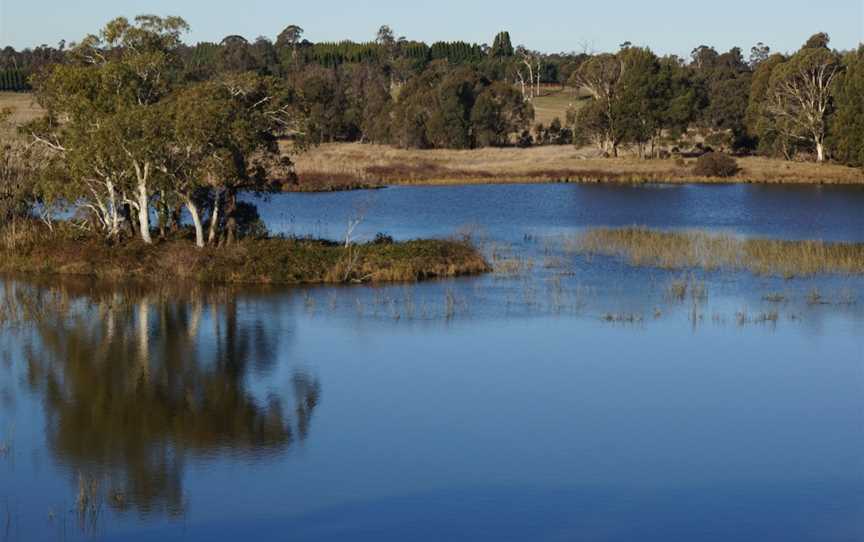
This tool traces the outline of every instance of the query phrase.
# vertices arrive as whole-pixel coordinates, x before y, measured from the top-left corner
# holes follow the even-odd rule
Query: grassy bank
[[[405,242],[356,244],[347,247],[327,241],[277,238],[240,241],[230,246],[196,250],[189,240],[162,241],[150,246],[134,241],[111,247],[102,240],[90,238],[73,239],[66,236],[45,236],[37,242],[19,242],[0,250],[0,272],[10,273],[76,275],[110,279],[125,279],[167,281],[183,279],[207,283],[286,284],[384,282],[389,281],[413,281],[436,278],[443,278],[487,272],[488,266],[478,251],[468,242],[452,240],[418,240]]]
[[[547,146],[524,149],[512,148],[488,148],[472,150],[409,150],[377,145],[353,144],[329,144],[316,147],[296,158],[297,170],[300,181],[297,190],[313,191],[376,187],[389,185],[412,184],[436,185],[441,184],[539,183],[562,182],[608,182],[641,183],[648,182],[695,183],[838,184],[864,184],[864,172],[858,169],[837,165],[793,162],[757,157],[738,158],[741,171],[736,177],[727,178],[700,177],[692,173],[695,160],[643,160],[633,157],[612,159],[597,157],[594,148],[577,149],[571,146]]]
[[[710,271],[722,269],[744,270],[763,275],[774,275],[788,278],[821,274],[864,274],[864,243],[830,243],[819,241],[792,241],[765,239],[742,239],[725,235],[714,235],[702,232],[665,232],[641,228],[591,229],[568,245],[574,252],[622,257],[632,265],[676,269],[699,268]]]

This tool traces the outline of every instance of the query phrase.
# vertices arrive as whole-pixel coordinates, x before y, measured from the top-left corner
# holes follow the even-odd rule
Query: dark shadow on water
[[[291,328],[264,315],[241,314],[244,309],[235,289],[167,285],[157,288],[131,285],[111,288],[86,280],[53,281],[49,284],[5,283],[6,297],[26,306],[28,338],[22,340],[21,358],[27,365],[27,385],[45,404],[46,441],[52,455],[70,473],[77,510],[86,524],[105,506],[117,511],[136,511],[142,515],[182,515],[188,506],[183,490],[184,466],[188,458],[213,458],[222,455],[253,461],[284,453],[293,444],[306,438],[322,390],[316,377],[296,369],[284,395],[256,393],[249,381],[253,375],[266,375],[274,370],[281,342],[291,338]]]

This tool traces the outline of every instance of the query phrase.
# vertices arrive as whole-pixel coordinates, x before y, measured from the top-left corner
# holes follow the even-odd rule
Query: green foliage
[[[845,72],[837,85],[835,96],[836,113],[831,123],[831,140],[836,151],[836,157],[845,163],[859,167],[864,166],[864,45],[855,52],[848,53],[844,59]]]
[[[296,25],[289,25],[278,35],[275,46],[279,49],[289,47],[294,48],[299,44],[304,32],[303,28]]]
[[[503,31],[496,35],[489,55],[495,58],[505,58],[514,56],[514,49],[509,32]]]
[[[761,153],[772,155],[781,151],[781,137],[776,128],[768,119],[768,96],[772,74],[776,66],[786,61],[786,57],[780,54],[775,54],[760,62],[753,74],[747,110],[745,116],[745,123],[748,134],[756,139],[756,146]]]
[[[471,119],[474,135],[479,146],[503,146],[509,144],[511,135],[519,133],[526,128],[534,117],[533,107],[522,99],[521,94],[511,85],[504,83],[496,82],[486,88],[479,94],[471,113]]]
[[[585,61],[573,77],[575,83],[587,89],[592,95],[592,102],[575,116],[574,140],[579,143],[593,142],[606,152],[617,156],[619,144],[634,143],[643,157],[649,144],[653,149],[665,131],[678,132],[685,130],[694,117],[696,106],[696,93],[683,67],[672,58],[659,59],[648,49],[630,46],[613,55],[599,55]]]
[[[30,86],[27,81],[27,75],[21,69],[13,68],[8,69],[0,69],[0,91],[17,92],[24,92],[30,90]]]
[[[452,64],[457,64],[476,63],[483,59],[484,55],[479,46],[460,41],[455,42],[436,42],[430,47],[429,54],[431,60],[446,60]]]
[[[822,32],[812,35],[803,46],[802,49],[828,49],[830,41],[829,34]]]

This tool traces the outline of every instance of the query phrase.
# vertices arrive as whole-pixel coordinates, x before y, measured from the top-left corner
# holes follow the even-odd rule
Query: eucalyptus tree
[[[750,68],[755,70],[759,65],[768,59],[771,55],[771,47],[759,41],[756,45],[751,48],[749,63]]]
[[[516,79],[519,81],[524,101],[532,101],[540,95],[540,88],[542,75],[543,55],[536,51],[532,51],[523,46],[519,46],[516,50],[516,55],[519,59],[513,66],[513,71]]]
[[[828,126],[828,119],[831,112],[834,87],[843,69],[840,57],[837,53],[828,49],[828,35],[818,34],[810,38],[805,46],[787,61],[774,68],[769,87],[766,111],[774,125],[787,137],[812,144],[815,149],[817,161],[821,163],[826,160],[825,143]]]
[[[279,137],[285,135],[301,138],[305,132],[305,117],[296,100],[277,79],[248,74],[225,77],[189,88],[179,94],[175,102],[174,135],[170,156],[178,155],[176,164],[186,163],[184,167],[171,167],[166,170],[175,180],[174,185],[195,220],[194,190],[205,189],[211,193],[209,242],[233,242],[237,234],[237,197],[240,192],[267,193],[277,191],[294,178],[293,162],[279,148]],[[196,244],[203,245],[201,225],[196,223]]]
[[[289,47],[296,50],[297,46],[301,41],[304,29],[297,25],[292,24],[283,29],[277,37],[276,44],[275,44],[277,48],[282,48]]]
[[[589,92],[593,99],[593,104],[580,117],[581,122],[591,127],[592,139],[596,140],[602,149],[614,156],[618,156],[618,148],[624,137],[624,131],[622,125],[624,120],[619,115],[618,105],[620,90],[620,82],[625,68],[617,55],[607,53],[594,56],[582,64],[578,71],[574,73],[571,82],[575,86],[583,88]]]
[[[46,118],[30,126],[30,133],[35,141],[59,155],[68,166],[62,178],[55,181],[63,185],[55,193],[64,199],[93,211],[106,234],[113,237],[120,234],[121,206],[126,205],[137,214],[138,230],[144,243],[152,243],[150,228],[150,202],[164,150],[165,137],[161,103],[176,85],[175,75],[178,65],[176,52],[188,27],[182,18],[144,15],[135,18],[133,23],[122,17],[109,22],[98,35],[89,35],[71,49],[66,63],[58,65],[36,80],[36,96],[48,113]]]

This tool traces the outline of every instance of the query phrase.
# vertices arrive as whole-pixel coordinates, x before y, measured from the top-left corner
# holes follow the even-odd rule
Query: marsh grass
[[[697,281],[692,274],[672,281],[667,288],[667,297],[675,301],[681,302],[685,301],[688,297],[696,304],[707,300],[708,296],[708,292],[707,287],[703,281]]]
[[[101,514],[103,502],[102,494],[100,490],[101,485],[99,478],[79,472],[78,479],[78,490],[75,501],[75,508],[78,515],[79,523],[83,530],[94,533]]]
[[[617,229],[595,229],[587,231],[568,246],[583,254],[622,257],[631,265],[653,267],[665,269],[746,270],[758,275],[771,275],[789,278],[822,274],[864,274],[864,243],[831,243],[820,241],[794,241],[763,239],[742,239],[729,235],[700,232],[667,232],[634,227]]]
[[[417,240],[386,244],[366,243],[351,243],[347,246],[329,241],[294,238],[274,238],[240,241],[230,246],[197,250],[186,240],[161,241],[150,247],[134,240],[112,247],[99,238],[49,234],[44,226],[38,230],[40,237],[10,245],[0,244],[0,272],[33,274],[90,276],[111,279],[174,280],[181,278],[204,283],[289,284],[408,282],[483,273],[491,269],[477,248],[463,240]]]
[[[609,323],[622,323],[631,324],[642,323],[644,319],[643,315],[634,313],[606,313],[601,316],[601,321]]]
[[[736,320],[739,326],[742,326],[750,324],[769,324],[776,325],[780,318],[779,312],[775,310],[768,311],[751,314],[746,309],[736,313]]]

